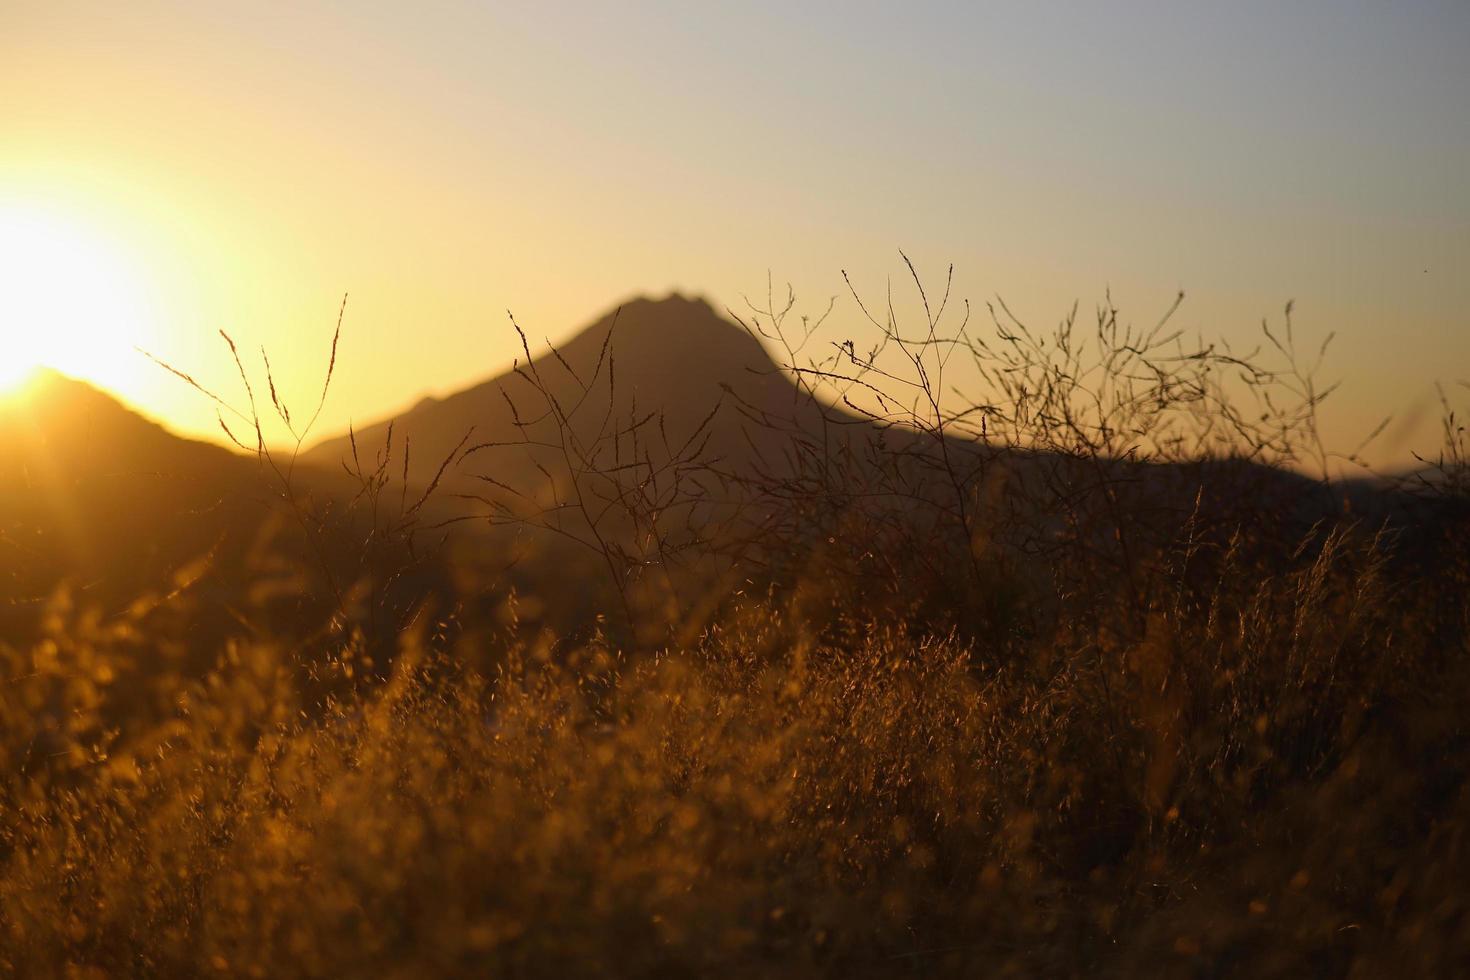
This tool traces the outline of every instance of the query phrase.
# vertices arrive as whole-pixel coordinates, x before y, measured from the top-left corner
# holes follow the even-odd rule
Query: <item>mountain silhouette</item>
[[[85,383],[47,372],[21,397],[0,401],[0,623],[12,637],[58,584],[69,580],[102,610],[124,608],[142,593],[166,591],[179,570],[207,560],[214,573],[200,587],[223,631],[229,622],[363,613],[347,594],[362,581],[396,582],[386,602],[405,607],[462,579],[539,596],[548,622],[576,625],[607,609],[604,556],[633,570],[661,565],[690,583],[724,560],[711,544],[755,542],[740,554],[779,577],[782,560],[821,574],[837,560],[827,544],[849,538],[860,545],[851,562],[917,554],[940,563],[963,559],[967,547],[988,549],[1017,581],[1051,575],[1061,546],[1088,550],[1099,567],[1128,568],[1138,559],[1121,551],[1123,537],[1167,546],[1185,530],[1202,547],[1249,523],[1264,546],[1301,540],[1301,529],[1344,514],[1363,523],[1433,528],[1401,495],[1367,485],[1326,485],[1283,469],[1230,459],[1177,463],[1106,460],[996,446],[879,424],[819,402],[778,367],[759,340],[697,298],[628,301],[555,348],[527,336],[517,367],[448,397],[424,399],[403,415],[312,446],[298,461],[291,500],[262,461],[209,443],[181,438]],[[378,511],[408,505],[414,528],[437,530],[447,522],[478,531],[462,548],[396,551],[404,514]],[[657,488],[619,516],[626,494],[645,494],[653,473],[680,486]],[[647,552],[649,516],[661,514],[657,555]],[[893,573],[898,586],[926,595],[936,587]],[[440,491],[422,511],[413,503],[436,481]],[[962,526],[953,513],[958,493],[972,510]],[[572,495],[596,497],[592,508],[572,509]],[[343,465],[388,479],[344,477]],[[934,593],[936,601],[963,606],[969,598]],[[263,576],[272,580],[270,599],[253,586]],[[304,498],[311,516],[290,512]]]
[[[817,401],[778,368],[759,340],[701,300],[675,294],[659,300],[635,299],[601,317],[557,348],[527,336],[517,367],[448,397],[424,399],[404,414],[325,441],[304,452],[293,479],[341,525],[329,534],[319,526],[317,558],[351,567],[357,532],[349,514],[365,483],[342,476],[342,465],[408,479],[398,499],[413,501],[434,480],[442,488],[419,526],[450,519],[524,514],[534,527],[566,505],[568,484],[591,473],[605,502],[639,481],[619,467],[653,469],[684,451],[701,483],[686,514],[697,525],[728,504],[758,523],[789,517],[797,522],[783,540],[798,550],[838,521],[906,523],[910,514],[944,514],[955,499],[951,471],[963,472],[986,521],[1015,534],[1014,548],[1030,553],[1064,532],[1094,535],[1104,547],[1122,518],[1148,523],[1166,541],[1184,519],[1234,526],[1239,512],[1305,525],[1342,511],[1345,498],[1358,519],[1385,520],[1397,498],[1373,488],[1324,485],[1293,473],[1240,460],[1161,464],[1085,459],[990,446],[877,425]],[[63,579],[82,582],[100,602],[120,601],[203,555],[243,582],[245,554],[267,515],[282,516],[281,489],[259,461],[212,444],[180,438],[85,383],[47,372],[21,397],[0,406],[0,601],[34,600]],[[587,531],[586,514],[557,525],[558,533]],[[1071,531],[1085,510],[1091,530]],[[571,569],[558,558],[549,562],[563,576]],[[494,510],[513,497],[518,511]],[[569,464],[564,435],[575,443]]]
[[[1077,458],[945,437],[943,452],[933,434],[876,424],[832,405],[820,404],[778,367],[759,340],[697,298],[672,294],[662,299],[636,298],[609,312],[556,348],[529,335],[517,368],[444,398],[425,398],[407,412],[312,446],[302,458],[319,466],[351,466],[354,449],[364,469],[390,456],[395,474],[406,468],[410,482],[425,485],[439,476],[450,490],[473,492],[489,483],[522,487],[544,482],[559,447],[560,429],[573,433],[585,449],[608,420],[662,418],[642,431],[654,457],[672,455],[714,410],[703,433],[701,459],[722,475],[763,483],[767,490],[797,470],[803,477],[779,493],[854,491],[858,497],[880,483],[887,498],[954,502],[948,468],[978,470],[994,460],[988,489],[1005,483],[1030,511],[1025,517],[1042,536],[1054,533],[1049,502],[1095,494],[1105,481],[1114,493],[1133,495],[1140,509],[1188,514],[1202,500],[1223,513],[1264,494],[1282,501],[1279,511],[1307,521],[1341,509],[1341,493],[1323,493],[1323,484],[1290,472],[1237,459],[1163,464]],[[571,424],[559,427],[553,412],[565,412]]]
[[[0,552],[0,599],[13,603],[34,600],[64,578],[83,584],[101,601],[126,600],[144,582],[166,578],[179,567],[212,552],[226,534],[256,525],[264,510],[264,490],[256,462],[212,444],[180,437],[135,413],[91,385],[45,370],[17,397],[0,406]]]
[[[778,369],[760,343],[744,329],[716,313],[704,300],[673,294],[659,301],[639,297],[604,315],[557,348],[527,336],[532,359],[518,358],[518,368],[446,397],[423,399],[407,412],[310,447],[302,459],[320,466],[352,465],[354,438],[358,462],[366,467],[381,454],[394,453],[399,467],[407,445],[409,481],[423,484],[432,479],[458,446],[486,446],[448,478],[464,483],[473,471],[520,478],[532,469],[541,451],[524,443],[553,437],[546,413],[553,402],[571,418],[571,428],[588,441],[603,423],[662,414],[660,432],[649,426],[648,437],[678,447],[719,407],[709,426],[705,455],[740,471],[771,441],[740,420],[753,411],[785,418],[808,415],[816,408]]]
[[[877,421],[820,401],[776,365],[759,339],[700,300],[673,295],[660,300],[636,299],[603,316],[557,348],[528,337],[516,368],[448,397],[424,399],[403,415],[315,445],[303,458],[319,466],[382,468],[422,487],[438,481],[438,518],[491,533],[460,552],[460,561],[494,560],[514,548],[523,591],[545,597],[584,592],[602,576],[601,563],[633,581],[653,567],[693,576],[707,557],[757,564],[778,578],[824,575],[839,562],[874,563],[874,555],[920,557],[927,579],[894,570],[884,574],[927,598],[954,562],[995,565],[1004,581],[1044,583],[1064,557],[1085,551],[1096,568],[1134,569],[1139,560],[1125,540],[1165,548],[1182,533],[1226,540],[1234,527],[1252,524],[1263,542],[1297,540],[1285,532],[1342,511],[1339,496],[1300,474],[1241,460],[1157,463],[1004,446]],[[862,545],[848,557],[831,554],[828,542],[848,540]],[[934,593],[934,601],[963,607],[971,599]]]

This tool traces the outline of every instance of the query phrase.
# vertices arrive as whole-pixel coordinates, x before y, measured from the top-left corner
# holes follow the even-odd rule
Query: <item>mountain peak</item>
[[[563,405],[583,402],[581,384],[600,385],[594,404],[611,400],[619,412],[656,410],[667,414],[669,432],[676,434],[699,423],[731,391],[746,404],[790,406],[795,392],[755,337],[712,307],[706,298],[673,292],[657,297],[634,295],[549,351],[537,332],[527,336],[534,362],[532,372]],[[514,441],[519,435],[507,408],[506,397],[532,407],[539,396],[529,389],[524,376],[505,374],[443,398],[423,400],[396,420],[395,431],[413,440],[413,459],[426,468],[451,452],[471,426],[483,441]],[[338,436],[312,448],[306,458],[333,465],[351,451],[347,440]],[[387,420],[356,430],[358,450],[370,452],[386,444]],[[732,432],[722,434],[722,446],[733,447],[740,439]],[[611,363],[597,370],[605,352]]]
[[[66,375],[53,368],[43,366],[38,368],[14,390],[0,398],[0,419],[11,420],[22,418],[55,424],[58,415],[70,416],[80,414],[95,416],[117,417],[135,415],[117,399],[89,382]]]
[[[574,364],[595,362],[612,330],[611,352],[621,368],[632,368],[636,363],[649,376],[707,372],[712,368],[719,374],[746,368],[762,370],[772,367],[762,346],[746,331],[716,311],[704,297],[671,292],[659,298],[640,295],[624,301],[557,348]]]
[[[675,290],[661,297],[638,294],[608,310],[595,321],[580,332],[574,340],[586,334],[603,334],[602,329],[616,320],[620,332],[631,330],[656,330],[661,327],[676,326],[683,334],[708,329],[723,332],[735,326],[717,312],[704,296],[685,296]]]
[[[77,379],[50,368],[41,368],[11,396],[0,398],[0,443],[24,449],[0,461],[0,473],[24,464],[26,455],[43,452],[56,466],[146,468],[187,456],[216,461],[233,455],[223,448],[174,435],[161,425],[128,407],[112,394],[84,380]]]
[[[651,306],[655,307],[667,305],[673,308],[701,308],[708,311],[712,315],[717,315],[705,297],[698,295],[687,296],[676,290],[672,290],[660,298],[640,294],[625,303],[623,307],[640,306]]]

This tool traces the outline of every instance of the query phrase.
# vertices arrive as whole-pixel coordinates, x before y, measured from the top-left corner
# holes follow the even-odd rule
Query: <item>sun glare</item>
[[[42,366],[115,389],[128,387],[139,371],[134,345],[143,343],[147,322],[145,298],[139,275],[123,249],[100,233],[68,217],[44,211],[0,206],[0,391],[15,391]]]

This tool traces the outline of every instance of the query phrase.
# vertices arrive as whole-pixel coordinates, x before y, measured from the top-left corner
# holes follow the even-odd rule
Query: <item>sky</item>
[[[1328,442],[1348,450],[1386,415],[1396,417],[1370,458],[1393,464],[1434,446],[1433,383],[1470,379],[1470,4],[1445,2],[1021,3],[328,3],[0,2],[0,341],[102,384],[182,433],[217,433],[210,403],[133,351],[141,346],[211,386],[230,391],[231,364],[216,331],[226,329],[249,355],[265,346],[288,401],[314,402],[342,295],[350,293],[332,394],[319,425],[324,436],[499,373],[516,352],[507,309],[535,336],[559,340],[631,295],[679,290],[737,309],[774,275],[815,311],[838,295],[832,329],[863,344],[864,328],[841,277],[876,295],[905,275],[900,248],[933,283],[955,265],[955,292],[979,304],[999,294],[1026,321],[1043,327],[1110,294],[1124,317],[1152,323],[1184,289],[1179,326],[1245,346],[1294,299],[1299,336],[1336,337],[1323,374],[1344,384],[1323,411]]]

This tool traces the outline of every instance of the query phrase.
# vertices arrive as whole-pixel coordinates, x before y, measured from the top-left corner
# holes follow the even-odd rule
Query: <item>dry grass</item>
[[[87,965],[105,974],[339,975],[674,973],[812,974],[1161,972],[1447,974],[1467,947],[1464,653],[1434,646],[1442,596],[1405,597],[1386,577],[1374,547],[1338,540],[1311,563],[1188,615],[1158,614],[1143,641],[1098,651],[1098,641],[1059,634],[1026,665],[987,668],[985,652],[853,620],[841,644],[813,643],[807,626],[757,605],[689,648],[631,664],[599,643],[568,649],[504,639],[488,675],[410,632],[389,681],[349,686],[315,704],[304,669],[268,643],[233,643],[202,680],[138,669],[180,642],[167,622],[98,624],[57,610],[50,639],[9,659],[1,704],[7,777],[0,924],[5,968],[21,975],[54,975]],[[125,694],[155,718],[120,730],[102,720],[108,700]],[[329,662],[340,675],[354,660],[349,647]]]

